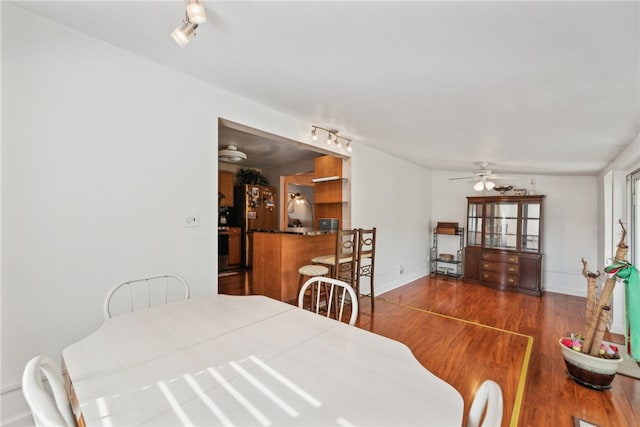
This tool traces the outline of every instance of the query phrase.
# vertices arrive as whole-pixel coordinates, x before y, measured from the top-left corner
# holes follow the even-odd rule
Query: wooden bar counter
[[[317,256],[335,253],[335,242],[336,236],[335,232],[292,233],[288,232],[261,232],[255,231],[253,235],[253,285],[255,293],[283,301],[297,300],[299,276],[298,270],[301,266],[311,264],[311,259]]]

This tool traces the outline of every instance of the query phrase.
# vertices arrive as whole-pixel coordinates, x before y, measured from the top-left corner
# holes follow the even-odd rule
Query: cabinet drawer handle
[[[515,283],[515,280],[512,278],[508,278],[508,282],[511,283]]]
[[[489,266],[489,264],[485,264],[487,263],[483,264],[484,269],[485,268],[488,268]]]
[[[489,275],[485,273],[483,276],[485,279],[489,278]]]
[[[508,270],[510,272],[515,272],[515,268],[513,267],[509,267]]]
[[[509,257],[508,260],[508,262],[515,263],[513,262],[517,262],[517,258],[513,257]]]

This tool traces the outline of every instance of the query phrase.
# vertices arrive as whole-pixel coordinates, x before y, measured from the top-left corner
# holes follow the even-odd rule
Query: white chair
[[[65,389],[63,377],[56,363],[48,357],[41,355],[33,358],[26,364],[22,379],[22,388],[24,396],[31,410],[36,426],[61,426],[70,427],[76,425],[71,409],[68,396]],[[45,385],[41,373],[47,378],[52,395],[49,393]]]
[[[324,289],[327,297],[326,316],[330,317],[333,303],[339,305],[339,310],[336,314],[336,320],[341,321],[344,311],[345,306],[349,301],[351,305],[351,315],[349,321],[349,325],[354,325],[356,321],[358,313],[358,299],[354,290],[348,283],[332,278],[318,276],[307,280],[300,290],[298,298],[298,307],[304,308],[305,293],[311,286],[312,290],[311,295],[315,295],[316,301],[311,302],[311,310],[320,315],[320,293]]]
[[[115,295],[120,295],[124,293],[122,289],[126,287],[128,299],[128,311],[132,312],[140,308],[149,308],[150,306],[169,302],[170,289],[172,289],[171,294],[172,300],[184,300],[189,299],[190,293],[190,288],[187,282],[182,277],[171,274],[162,274],[128,281],[117,284],[108,292],[104,302],[103,308],[105,319],[110,319],[112,315],[111,305]],[[134,304],[135,300],[139,304]]]
[[[484,413],[484,420],[481,425],[483,427],[501,427],[503,412],[503,400],[502,391],[499,385],[495,382],[491,380],[485,380],[476,391],[469,412],[467,423],[467,427],[479,427]]]

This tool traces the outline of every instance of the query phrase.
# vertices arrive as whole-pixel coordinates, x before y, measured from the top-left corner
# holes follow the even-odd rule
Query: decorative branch
[[[588,271],[588,265],[587,261],[583,258],[582,257],[581,261],[583,265],[582,274],[585,278],[589,279],[590,278],[596,278],[600,277],[601,273],[599,270],[595,273]]]
[[[597,322],[597,326],[594,335],[593,343],[589,352],[592,356],[598,356],[603,338],[609,321],[611,307],[605,304],[602,308],[599,314]],[[586,349],[582,351],[587,352]]]
[[[621,219],[618,220],[620,227],[621,225],[622,231],[622,235],[620,241],[617,246],[619,247],[617,248],[628,248],[628,246],[625,241],[627,233],[627,231],[623,224]]]
[[[584,343],[581,351],[585,353],[590,353],[600,348],[602,338],[596,336],[599,327],[599,323],[602,313],[606,318],[607,323],[608,321],[608,310],[604,309],[605,306],[610,307],[614,288],[618,279],[616,274],[612,274],[606,281],[599,297],[590,311],[589,304],[587,300],[587,331],[584,338]],[[627,232],[621,220],[618,221],[622,229],[622,237],[617,246],[614,262],[621,265],[628,265],[627,258],[628,247],[625,241]],[[583,275],[586,268],[586,261],[583,260]],[[607,267],[606,271],[609,272],[611,267]],[[606,324],[601,327],[606,329]],[[603,313],[603,309],[607,313]]]
[[[583,265],[582,274],[587,280],[587,299],[585,319],[585,330],[588,330],[594,316],[594,311],[596,303],[597,281],[601,274],[600,270],[595,273],[588,271],[588,265],[586,260],[582,257],[581,261]]]

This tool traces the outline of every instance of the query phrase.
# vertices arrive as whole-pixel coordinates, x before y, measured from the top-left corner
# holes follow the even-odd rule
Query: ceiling
[[[301,145],[280,140],[283,138],[272,137],[261,132],[254,132],[250,130],[237,129],[232,123],[231,126],[220,125],[218,136],[220,148],[224,148],[230,144],[237,145],[238,149],[247,155],[247,160],[239,163],[233,163],[245,168],[266,169],[278,169],[302,162],[313,164],[313,159],[323,154],[321,153],[299,148]]]
[[[640,132],[640,2],[559,1],[555,2],[497,1],[408,2],[380,1],[204,1],[209,20],[198,28],[196,37],[182,50],[168,36],[184,16],[184,1],[17,1],[18,6],[216,86],[314,124],[335,129],[354,141],[354,151],[360,143],[432,169],[470,171],[478,168],[477,162],[488,161],[495,172],[586,175],[599,173]]]

